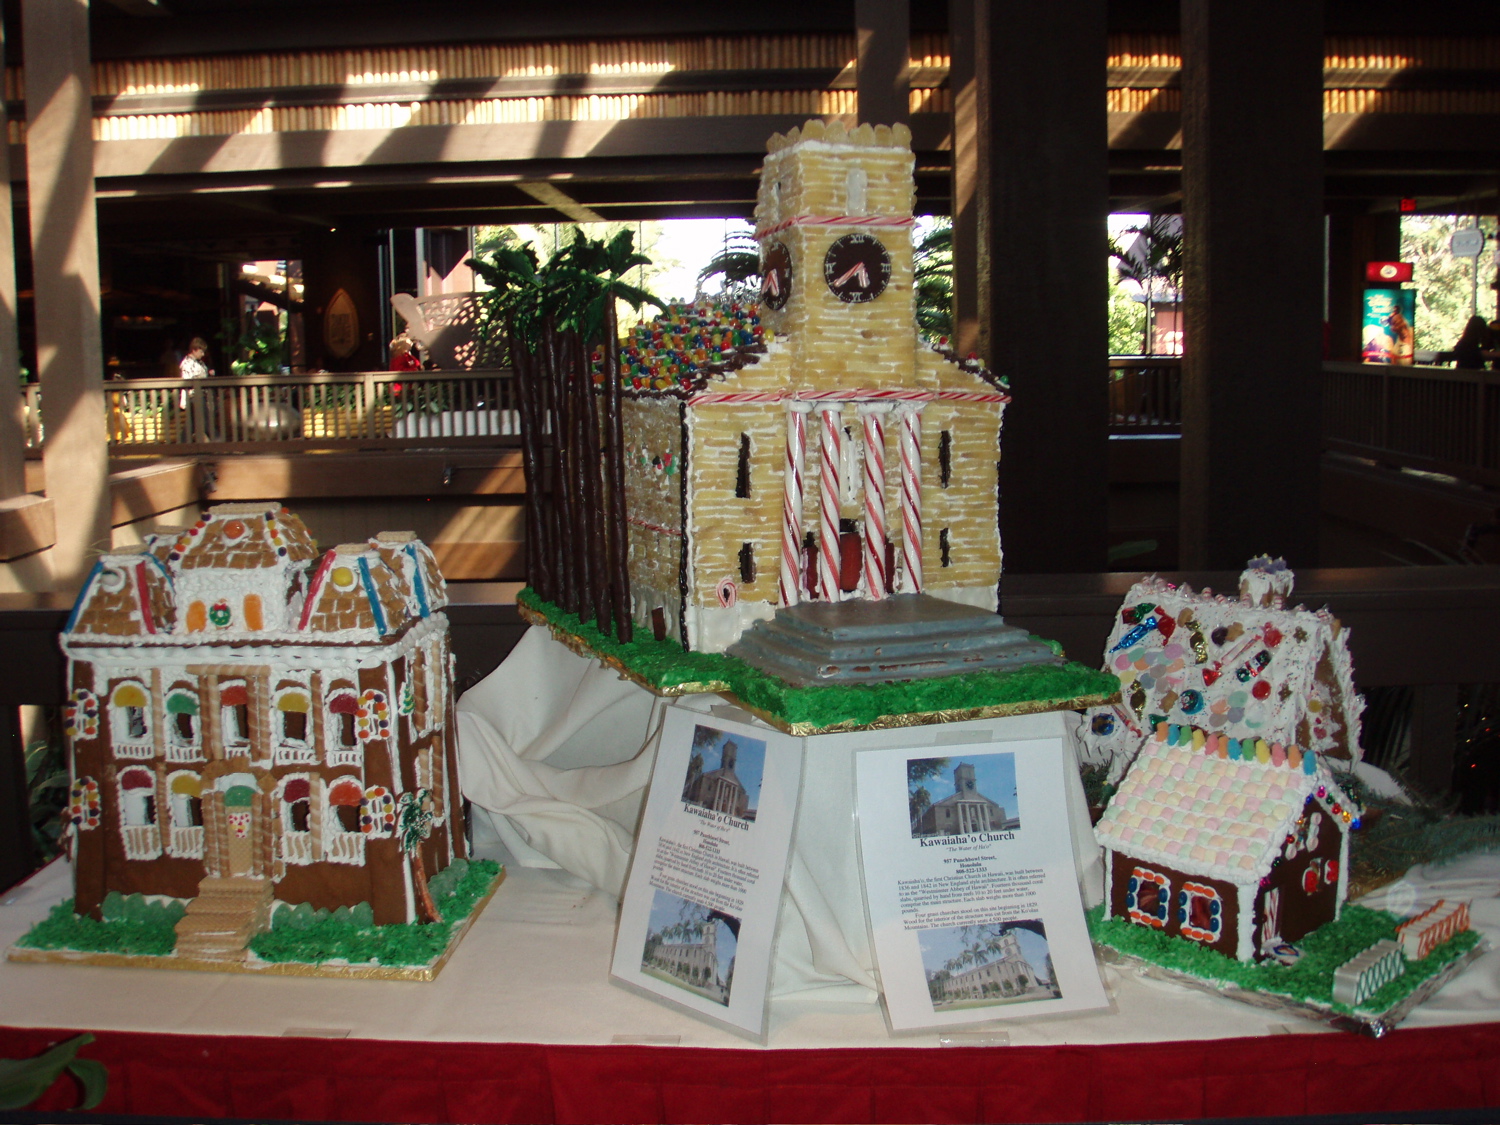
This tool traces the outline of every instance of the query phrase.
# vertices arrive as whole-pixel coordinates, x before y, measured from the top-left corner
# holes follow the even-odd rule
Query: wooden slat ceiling
[[[520,184],[549,183],[580,207],[609,219],[750,215],[764,138],[809,116],[854,120],[854,39],[851,4],[762,4],[759,28],[698,12],[690,35],[663,5],[629,11],[588,1],[570,9],[569,35],[532,6],[436,4],[391,47],[392,10],[311,0],[284,4],[235,0],[160,0],[163,17],[95,4],[94,122],[102,233],[108,238],[147,242],[203,228],[215,237],[296,238],[300,230],[349,222],[371,227],[552,221],[563,215]],[[1329,209],[1378,210],[1413,195],[1425,209],[1495,209],[1500,121],[1500,35],[1415,35],[1394,26],[1411,15],[1381,1],[1364,5],[1365,24],[1353,23],[1352,7],[1331,1],[1325,68],[1325,131]],[[1174,210],[1178,193],[1179,66],[1171,3],[1113,4],[1111,21],[1136,28],[1111,32],[1108,90],[1112,209]],[[946,211],[950,98],[944,5],[915,3],[911,44],[912,124],[919,155],[919,208]],[[12,65],[5,87],[12,145],[25,143],[20,74]],[[284,25],[303,28],[300,50],[277,49]],[[224,23],[244,25],[238,40],[224,37]],[[451,41],[460,24],[468,41]]]

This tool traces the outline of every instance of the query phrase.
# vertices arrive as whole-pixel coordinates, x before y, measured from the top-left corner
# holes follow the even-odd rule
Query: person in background
[[[192,441],[209,441],[209,414],[210,408],[207,391],[200,386],[186,392],[186,402]],[[213,374],[206,362],[208,346],[203,338],[194,336],[180,364],[180,374],[184,380],[202,380]]]
[[[394,338],[389,344],[390,356],[388,369],[392,371],[420,371],[424,367],[417,353],[417,348],[413,340],[404,332]]]
[[[1485,367],[1485,360],[1494,356],[1494,339],[1490,328],[1481,316],[1475,315],[1470,317],[1462,334],[1452,350],[1456,368],[1474,370]]]

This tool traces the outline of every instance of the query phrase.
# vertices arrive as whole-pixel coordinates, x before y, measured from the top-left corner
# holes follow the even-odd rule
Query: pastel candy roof
[[[1308,800],[1322,791],[1330,803],[1349,804],[1313,756],[1313,772],[1307,773],[1302,765],[1221,758],[1199,745],[1155,738],[1147,741],[1121,783],[1095,830],[1101,845],[1184,872],[1246,885],[1265,876]]]

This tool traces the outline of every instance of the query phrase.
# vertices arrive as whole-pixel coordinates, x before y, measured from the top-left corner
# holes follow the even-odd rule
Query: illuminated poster
[[[1414,323],[1416,290],[1368,289],[1364,293],[1361,359],[1366,363],[1409,365],[1414,364]]]

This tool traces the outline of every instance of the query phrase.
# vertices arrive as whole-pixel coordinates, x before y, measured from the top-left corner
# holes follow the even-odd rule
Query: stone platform
[[[1065,663],[1052,648],[990,611],[922,594],[899,595],[878,601],[810,602],[778,609],[773,619],[758,622],[728,649],[728,654],[795,685],[877,682],[947,676],[968,672],[1004,670],[1028,665]]]

